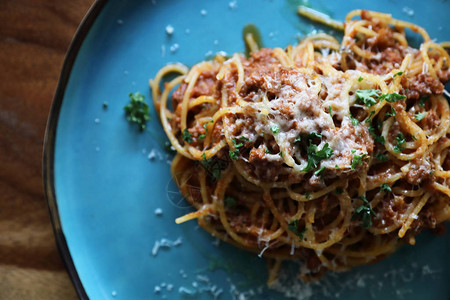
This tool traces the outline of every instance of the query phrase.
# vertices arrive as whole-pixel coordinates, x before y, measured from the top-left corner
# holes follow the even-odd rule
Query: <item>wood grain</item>
[[[68,1],[46,0],[1,0],[0,5],[0,239],[0,299],[73,299],[77,298],[56,247],[42,184],[42,146],[47,118],[65,55],[77,27],[94,0],[76,0]]]

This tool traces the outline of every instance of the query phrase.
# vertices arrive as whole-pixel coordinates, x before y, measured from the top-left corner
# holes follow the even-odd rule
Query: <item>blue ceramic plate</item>
[[[266,47],[284,47],[316,29],[328,29],[302,19],[295,12],[299,1],[240,0],[210,1],[155,1],[147,0],[125,1],[114,0],[96,2],[77,33],[66,60],[50,116],[45,145],[45,183],[58,243],[80,297],[94,299],[281,299],[289,295],[304,299],[448,299],[450,294],[450,234],[440,237],[425,233],[419,237],[416,246],[404,246],[393,256],[375,265],[361,267],[343,274],[331,274],[314,284],[300,284],[294,276],[285,276],[286,288],[285,292],[270,291],[264,286],[267,278],[265,261],[257,256],[220,243],[198,227],[195,221],[176,226],[173,220],[191,210],[181,198],[169,172],[170,155],[165,150],[165,136],[153,108],[147,132],[141,133],[125,120],[123,108],[130,92],[141,92],[151,102],[148,80],[167,62],[182,62],[190,66],[220,51],[230,53],[242,51],[244,46],[241,36],[242,27],[253,22],[260,30]],[[450,1],[404,1],[396,0],[374,1],[323,1],[311,1],[311,6],[341,21],[351,9],[362,8],[392,13],[395,17],[414,22],[426,28],[432,37],[442,40],[450,37],[450,28],[447,23]],[[167,35],[167,26],[174,28],[173,34]]]

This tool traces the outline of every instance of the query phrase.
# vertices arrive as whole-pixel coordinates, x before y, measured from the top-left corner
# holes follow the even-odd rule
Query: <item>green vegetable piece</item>
[[[362,221],[361,226],[362,228],[367,229],[371,227],[372,225],[372,217],[376,215],[375,214],[369,202],[366,198],[365,196],[363,196],[357,197],[362,200],[363,204],[355,210],[355,211],[352,217],[352,220],[359,219]]]
[[[351,115],[349,117],[351,122],[353,126],[356,126],[360,124],[360,122],[355,118]]]
[[[301,241],[305,238],[304,237],[305,232],[306,234],[307,228],[306,228],[301,232],[298,231],[298,220],[295,220],[288,223],[288,229],[294,233],[294,234],[298,236],[300,241]]]
[[[384,183],[380,186],[380,190],[386,192],[392,192],[392,190],[390,186],[386,183]]]
[[[313,144],[310,140],[310,143],[307,149],[308,161],[308,163],[306,167],[301,171],[306,172],[307,172],[313,169],[316,169],[321,160],[328,159],[333,155],[333,149],[329,147],[329,144],[327,143],[323,146],[321,150],[317,150],[317,145]]]
[[[378,161],[383,162],[387,161],[388,159],[388,157],[380,152],[378,152],[375,157]]]
[[[141,93],[137,92],[135,93],[129,93],[130,102],[124,108],[127,120],[132,123],[136,123],[138,126],[140,131],[144,131],[146,127],[146,123],[150,120],[149,107],[145,101],[145,97]]]
[[[280,130],[279,126],[273,125],[275,126],[271,126],[271,128],[270,128],[273,133],[276,134],[280,132]]]
[[[426,115],[426,113],[417,113],[416,115],[415,113],[415,118],[417,121],[421,121]]]
[[[354,170],[358,165],[362,165],[363,163],[363,158],[367,155],[365,154],[355,154],[353,157],[352,163],[351,165],[351,169]],[[353,149],[352,152],[354,153]]]
[[[386,93],[388,94],[383,94],[379,97],[380,101],[386,100],[388,102],[392,103],[397,101],[402,100],[406,98],[406,96],[395,93]]]
[[[398,153],[402,152],[405,148],[406,140],[402,132],[399,132],[396,138],[397,143],[393,148],[396,153]]]
[[[192,135],[188,130],[186,127],[182,133],[182,139],[187,142],[190,143],[192,143],[193,142]]]
[[[379,95],[379,91],[374,89],[368,89],[366,90],[357,90],[356,93],[357,99],[359,100],[365,105],[370,107],[376,104]]]

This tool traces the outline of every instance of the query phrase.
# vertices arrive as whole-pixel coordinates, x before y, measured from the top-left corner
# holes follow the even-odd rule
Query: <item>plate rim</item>
[[[56,135],[59,117],[67,85],[71,75],[73,66],[83,43],[90,31],[97,18],[103,10],[108,0],[95,0],[92,4],[80,23],[69,46],[65,56],[47,120],[43,145],[42,168],[42,174],[44,189],[44,194],[47,203],[57,248],[61,258],[79,299],[89,299],[75,266],[61,225],[54,182],[54,162]]]

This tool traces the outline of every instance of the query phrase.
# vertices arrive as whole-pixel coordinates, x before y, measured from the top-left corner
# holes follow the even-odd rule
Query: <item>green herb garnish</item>
[[[379,98],[382,102],[382,100],[386,100],[388,102],[392,103],[397,101],[402,100],[406,98],[406,96],[395,93],[388,93],[386,94],[382,94]]]
[[[140,131],[144,131],[146,127],[146,123],[150,120],[149,107],[145,101],[145,97],[141,93],[138,92],[134,93],[130,93],[129,96],[130,100],[129,104],[124,107],[125,112],[127,120],[132,123],[136,123],[138,126]]]
[[[372,216],[375,216],[375,214],[371,207],[370,203],[369,202],[366,198],[365,196],[364,196],[357,197],[362,200],[363,204],[355,210],[355,212],[352,217],[352,220],[359,219],[362,221],[361,227],[365,229],[371,228],[372,224]]]
[[[393,148],[396,153],[398,153],[402,152],[405,148],[406,139],[405,138],[402,132],[399,132],[396,138],[397,143]]]
[[[375,157],[378,161],[383,162],[387,161],[388,159],[388,157],[380,152],[378,152]]]
[[[233,138],[232,140],[234,148],[236,149],[232,150],[229,150],[229,155],[232,160],[237,160],[239,156],[239,148],[243,146],[243,143],[238,143],[237,144],[236,139]]]
[[[310,139],[315,138],[322,138],[322,134],[314,132],[311,132],[308,136]]]
[[[390,116],[394,117],[396,116],[396,112],[394,108],[392,106],[391,108],[391,112],[386,113],[385,116],[388,117],[392,117]]]
[[[182,139],[187,142],[190,143],[192,143],[193,142],[192,135],[188,130],[186,127],[182,133]]]
[[[273,133],[276,134],[280,132],[280,130],[279,126],[273,125],[275,126],[271,126],[271,128],[270,128]]]
[[[376,133],[376,129],[380,130],[381,128],[382,123],[379,121],[378,121],[375,126],[373,123],[368,127],[368,130],[371,135],[374,139],[374,141],[379,143],[383,145],[385,144],[385,140],[383,136],[378,136]]]
[[[308,161],[308,163],[306,167],[301,171],[306,172],[307,172],[318,167],[319,164],[322,160],[330,158],[333,154],[333,149],[329,147],[329,144],[327,143],[323,146],[321,150],[317,150],[317,145],[313,144],[310,139],[310,143],[307,149]]]
[[[426,96],[422,96],[419,100],[419,106],[421,107],[425,107],[426,102],[429,100],[429,95],[424,95]]]
[[[204,152],[201,156],[203,160],[200,161],[201,165],[203,166],[205,170],[209,172],[214,178],[219,179],[221,178],[221,173],[226,167],[226,162],[222,160],[215,158],[206,159],[206,155]]]
[[[415,118],[417,121],[421,121],[426,115],[426,113],[417,113],[416,115],[415,113]]]
[[[392,190],[390,186],[386,183],[383,183],[380,187],[380,191],[388,192],[392,192]]]
[[[356,93],[357,98],[365,105],[370,107],[371,106],[376,105],[379,94],[379,91],[374,89],[369,89],[365,90],[357,90]]]
[[[323,166],[321,168],[314,172],[314,176],[315,174],[316,176],[322,173],[326,168],[327,167]]]
[[[375,114],[375,111],[371,111],[369,115],[366,119],[365,122],[366,124],[370,124],[372,116]]]
[[[394,79],[395,77],[403,75],[403,72],[399,71],[401,72],[396,72],[398,73],[394,74],[392,78]]]
[[[301,232],[298,231],[298,220],[295,220],[288,223],[288,229],[294,233],[294,234],[298,236],[300,241],[302,241],[304,239],[304,235],[307,230],[307,228],[306,228]]]
[[[362,165],[363,163],[363,158],[367,155],[365,154],[355,154],[353,157],[351,167],[352,170],[354,170],[358,165]],[[352,150],[352,153],[355,153],[355,150]]]
[[[364,78],[360,76],[358,79],[358,82],[360,82],[364,80]]]
[[[351,115],[349,115],[350,120],[353,126],[356,126],[360,124],[360,122],[355,118]]]

